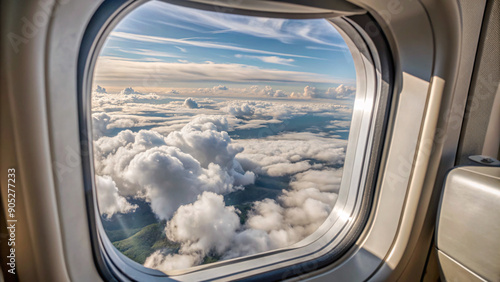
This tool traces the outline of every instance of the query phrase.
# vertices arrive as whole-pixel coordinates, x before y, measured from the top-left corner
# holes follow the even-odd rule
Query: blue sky
[[[125,17],[110,35],[101,53],[96,70],[95,83],[108,88],[130,86],[140,88],[187,88],[210,87],[221,84],[230,86],[237,85],[269,85],[286,89],[300,89],[307,85],[323,88],[333,87],[340,84],[355,85],[355,71],[351,55],[341,36],[331,24],[322,19],[304,20],[269,19],[219,13],[186,8],[160,2],[152,1],[141,6]]]

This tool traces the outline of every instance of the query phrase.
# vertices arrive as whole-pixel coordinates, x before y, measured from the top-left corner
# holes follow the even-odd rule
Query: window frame
[[[85,189],[95,258],[99,265],[108,269],[106,276],[116,276],[121,279],[144,280],[162,279],[169,277],[182,281],[195,280],[258,278],[263,279],[284,279],[312,271],[337,260],[350,248],[359,237],[367,221],[374,193],[388,113],[388,103],[392,89],[392,70],[389,56],[383,56],[385,61],[381,60],[380,52],[388,52],[383,38],[375,39],[358,24],[374,20],[367,15],[330,19],[347,43],[355,62],[357,91],[353,112],[344,167],[349,163],[355,170],[344,170],[338,199],[333,211],[323,225],[307,238],[289,247],[186,269],[165,273],[147,268],[131,260],[115,249],[105,234],[98,214],[94,180],[91,126],[91,89],[94,66],[101,48],[107,36],[119,21],[131,11],[147,1],[136,1],[104,2],[93,17],[85,34],[79,60],[79,100],[80,132],[86,135],[80,140],[87,140],[86,148],[82,142]],[[360,131],[353,127],[354,122],[359,125]]]

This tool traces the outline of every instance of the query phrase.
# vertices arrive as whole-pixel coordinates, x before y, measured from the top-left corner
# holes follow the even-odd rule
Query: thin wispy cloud
[[[178,46],[174,46],[182,52],[185,53],[188,51],[186,49]]]
[[[315,46],[308,46],[304,47],[307,49],[316,50],[333,51],[336,52],[340,51],[345,52],[349,52],[349,50],[347,46],[340,46],[336,48],[321,47]]]
[[[176,44],[192,46],[215,49],[223,49],[236,51],[240,52],[244,52],[262,54],[275,55],[280,56],[295,57],[315,59],[312,57],[301,55],[276,52],[248,48],[225,44],[224,43],[201,41],[181,39],[172,38],[156,36],[146,35],[137,34],[124,32],[111,32],[110,37],[114,38],[118,38],[143,42],[166,44]]]
[[[274,82],[337,83],[345,81],[345,79],[337,78],[331,76],[305,72],[262,68],[254,66],[242,64],[228,63],[223,64],[210,62],[199,63],[187,62],[145,62],[115,57],[100,57],[96,67],[95,73],[97,82],[106,85],[121,83],[130,83],[142,86],[152,86],[147,84],[155,82],[161,84],[156,86],[165,86],[173,82],[205,81],[222,82]]]
[[[166,18],[202,26],[211,29],[211,33],[224,33],[235,32],[263,38],[271,38],[286,43],[290,43],[299,40],[311,41],[320,44],[344,48],[343,40],[338,36],[332,36],[332,34],[325,34],[321,31],[330,24],[322,20],[312,20],[305,24],[297,24],[293,21],[285,19],[276,19],[256,17],[246,17],[237,15],[204,11],[195,9],[187,9],[173,5],[167,10],[158,8],[158,12],[166,16]],[[171,21],[164,21],[164,24],[171,24]],[[160,2],[153,5],[161,6]]]
[[[292,64],[295,60],[291,58],[284,58],[276,56],[254,56],[248,55],[236,54],[235,57],[237,58],[241,58],[256,59],[266,63],[277,64],[281,65],[294,66],[293,64]]]
[[[175,54],[166,52],[149,50],[143,49],[117,49],[121,52],[122,52],[130,54],[140,55],[148,57],[163,57],[176,58],[180,58],[180,56]]]

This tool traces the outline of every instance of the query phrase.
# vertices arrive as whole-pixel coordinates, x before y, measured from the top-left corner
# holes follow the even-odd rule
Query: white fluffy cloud
[[[315,98],[338,99],[351,99],[354,97],[356,90],[353,86],[348,86],[341,84],[337,87],[333,87],[329,88],[325,91],[322,91],[312,86],[305,86],[303,93],[292,92],[290,95],[291,98]]]
[[[119,93],[122,94],[128,95],[131,94],[140,94],[142,93],[135,91],[132,87],[128,87],[124,89]]]
[[[235,157],[242,149],[232,144],[227,132],[223,131],[227,126],[227,122],[222,116],[198,116],[179,131],[171,132],[166,138],[153,131],[142,130],[137,133],[126,130],[113,137],[102,137],[95,142],[96,168],[97,175],[109,175],[115,181],[123,194],[128,195],[142,197],[149,201],[154,212],[162,219],[169,219],[179,206],[195,201],[198,195],[206,191],[210,191],[220,194],[228,193],[254,182],[255,176],[253,172],[245,172]]]
[[[181,246],[178,254],[171,254],[163,255],[159,252],[153,254],[145,261],[145,266],[167,271],[181,267],[184,268],[199,264],[208,252],[213,251],[219,254],[224,253],[230,246],[238,228],[240,228],[240,221],[235,209],[231,206],[226,206],[222,196],[209,192],[205,192],[199,195],[196,202],[186,205],[180,207],[172,218],[167,224],[165,229],[168,239],[181,244]]]
[[[184,269],[200,264],[201,260],[200,256],[195,254],[194,255],[190,254],[185,255],[175,254],[172,253],[167,250],[158,250],[149,256],[145,261],[144,266],[155,269],[165,272],[172,270],[180,269]]]
[[[105,113],[96,113],[92,115],[92,125],[93,135],[94,139],[97,139],[105,135],[108,129],[108,124],[110,123],[111,117]]]
[[[220,90],[224,91],[229,89],[225,86],[223,85],[217,85],[219,86],[214,86],[213,89],[215,91]]]
[[[189,97],[189,98],[186,99],[183,104],[185,107],[192,108],[198,108],[198,103],[193,99]]]
[[[133,205],[128,202],[123,196],[119,195],[118,190],[114,181],[108,176],[96,176],[97,195],[99,208],[100,213],[108,218],[112,216],[116,213],[126,213],[134,211],[137,207],[137,205]]]
[[[356,90],[354,87],[348,86],[342,84],[335,88],[328,88],[325,94],[326,97],[329,97],[339,99],[350,99],[354,97]]]
[[[316,230],[330,213],[337,197],[342,171],[334,168],[342,165],[347,141],[306,132],[280,133],[279,129],[289,118],[312,114],[320,116],[344,117],[350,116],[350,108],[336,104],[285,100],[276,101],[214,100],[198,98],[195,102],[201,106],[195,109],[184,106],[186,99],[169,97],[165,99],[160,95],[136,95],[96,94],[92,101],[101,112],[93,115],[94,144],[96,173],[108,184],[106,191],[116,192],[109,202],[113,209],[108,209],[104,216],[118,212],[133,211],[125,197],[139,197],[149,202],[154,213],[161,219],[167,220],[166,233],[169,239],[181,244],[179,252],[168,250],[157,251],[146,260],[145,265],[165,271],[190,267],[201,263],[206,255],[214,255],[224,259],[253,254],[290,245],[301,240]],[[255,202],[247,215],[247,221],[241,225],[238,210],[223,203],[223,195],[241,189],[255,181],[256,175],[289,177],[288,189],[283,191],[277,198]],[[255,139],[232,140],[228,134],[231,130],[261,128],[279,130]],[[153,130],[124,130],[116,134],[114,128],[124,128],[132,125],[155,126]],[[251,87],[245,91],[273,90],[273,96],[280,92],[264,87]],[[348,126],[344,124],[331,123],[331,127]],[[156,116],[149,116],[149,112],[155,112]],[[219,115],[204,115],[210,113]]]
[[[226,106],[221,108],[220,110],[222,111],[230,114],[237,117],[251,116],[255,113],[255,108],[251,105],[248,103],[242,103],[244,104],[236,103],[231,103]]]
[[[270,86],[266,85],[268,86],[264,86],[261,90],[259,86],[252,86],[250,89],[251,92],[258,95],[268,97],[287,97],[286,93],[282,90],[275,90]]]
[[[323,138],[313,134],[283,134],[278,136],[264,139],[256,139],[238,140],[237,144],[243,147],[244,151],[237,156],[237,159],[244,169],[253,171],[259,174],[265,174],[271,176],[278,176],[289,175],[304,171],[314,167],[318,168],[322,166],[321,164],[312,165],[307,161],[312,159],[332,165],[341,165],[344,159],[346,142],[342,140],[336,140],[328,138]]]
[[[317,91],[316,87],[308,86],[307,85],[304,89],[304,91],[303,96],[309,98],[315,98],[317,95]]]
[[[165,230],[168,238],[173,241],[182,243],[180,253],[203,253],[207,250],[213,249],[218,253],[224,252],[230,245],[230,241],[239,227],[240,223],[234,207],[225,205],[223,197],[214,193],[208,192],[204,192],[194,203],[182,206],[178,209],[173,217],[168,223]]]
[[[293,66],[292,64],[295,60],[291,58],[287,58],[276,56],[256,56],[248,55],[236,54],[235,57],[238,58],[256,59],[266,63],[276,64],[283,65]]]
[[[145,266],[165,271],[189,267],[200,264],[204,257],[209,254],[214,254],[226,259],[248,255],[283,247],[289,246],[303,239],[315,231],[327,218],[336,202],[338,187],[327,181],[327,186],[323,180],[316,182],[310,178],[308,186],[300,187],[295,185],[292,190],[284,190],[282,195],[276,200],[266,199],[262,201],[255,202],[249,213],[247,223],[241,226],[238,215],[239,211],[231,206],[226,206],[222,196],[209,192],[205,192],[192,204],[181,206],[166,226],[165,231],[169,239],[182,244],[179,252],[175,254],[158,251],[146,259]],[[341,174],[341,170],[329,170],[327,171],[313,171],[319,174]],[[296,180],[303,178],[308,176],[301,175]]]
[[[323,192],[338,192],[340,185],[342,177],[342,169],[326,169],[324,170],[309,170],[295,175],[293,180],[290,183],[291,188],[295,190],[302,190],[310,187],[314,187],[318,189]]]
[[[269,137],[262,140],[238,140],[237,144],[245,149],[236,155],[236,160],[242,164],[243,170],[252,170],[259,174],[266,174],[272,176],[293,175],[289,184],[290,190],[283,190],[281,195],[276,200],[268,199],[256,202],[248,214],[246,224],[240,225],[238,217],[239,211],[225,205],[222,196],[207,192],[197,196],[197,201],[192,204],[181,206],[167,225],[166,232],[169,239],[181,243],[181,249],[178,254],[156,252],[147,259],[146,266],[166,270],[191,267],[200,263],[206,255],[211,254],[227,259],[261,252],[291,245],[303,239],[315,231],[329,215],[336,201],[342,175],[342,169],[325,168],[320,164],[309,164],[309,159],[321,160],[328,164],[342,164],[346,142],[309,134],[285,134],[275,137]]]

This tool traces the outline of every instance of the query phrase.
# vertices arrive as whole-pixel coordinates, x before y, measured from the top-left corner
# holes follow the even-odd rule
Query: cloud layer
[[[206,62],[202,63],[186,62],[140,61],[122,58],[101,56],[96,65],[95,74],[98,83],[106,85],[118,85],[126,83],[133,83],[138,86],[151,88],[156,87],[166,87],[170,83],[197,81],[212,81],[217,82],[221,81],[232,82],[281,82],[324,83],[338,83],[345,80],[341,80],[330,76],[306,72],[274,69],[234,63],[220,63]]]
[[[221,116],[199,116],[185,126],[179,131],[175,131],[165,137],[153,131],[142,130],[136,133],[126,130],[113,137],[102,137],[95,141],[96,173],[113,179],[120,187],[121,195],[114,195],[120,197],[124,195],[142,197],[151,203],[151,207],[160,219],[169,219],[180,206],[194,201],[204,191],[211,191],[220,194],[225,194],[240,189],[245,185],[253,183],[255,177],[253,172],[245,172],[234,156],[243,149],[231,144],[231,140],[223,129],[227,128],[227,121]],[[101,209],[104,214],[108,210],[120,210],[119,206],[114,208]]]
[[[279,102],[196,98],[165,98],[156,94],[139,95],[135,94],[123,95],[94,93],[93,107],[107,112],[93,113],[94,146],[100,211],[105,218],[114,214],[132,212],[136,207],[128,202],[127,198],[132,197],[146,200],[158,218],[167,221],[165,232],[169,240],[179,243],[180,249],[175,252],[169,249],[159,250],[148,257],[145,266],[167,271],[199,265],[208,256],[229,259],[293,245],[314,232],[327,218],[336,202],[347,141],[318,132],[282,132],[289,120],[301,117],[306,121],[309,115],[333,121],[325,126],[325,130],[341,131],[349,126],[350,107],[331,103],[293,102],[285,100]],[[284,178],[288,187],[278,192],[276,197],[252,202],[249,211],[241,211],[225,202],[223,196],[246,189],[260,177]],[[234,139],[230,137],[230,132],[256,130],[252,138]],[[273,95],[278,92],[269,87],[252,87],[246,91],[267,91]],[[244,221],[239,220],[242,212],[246,213]],[[124,128],[139,128],[133,131]]]

